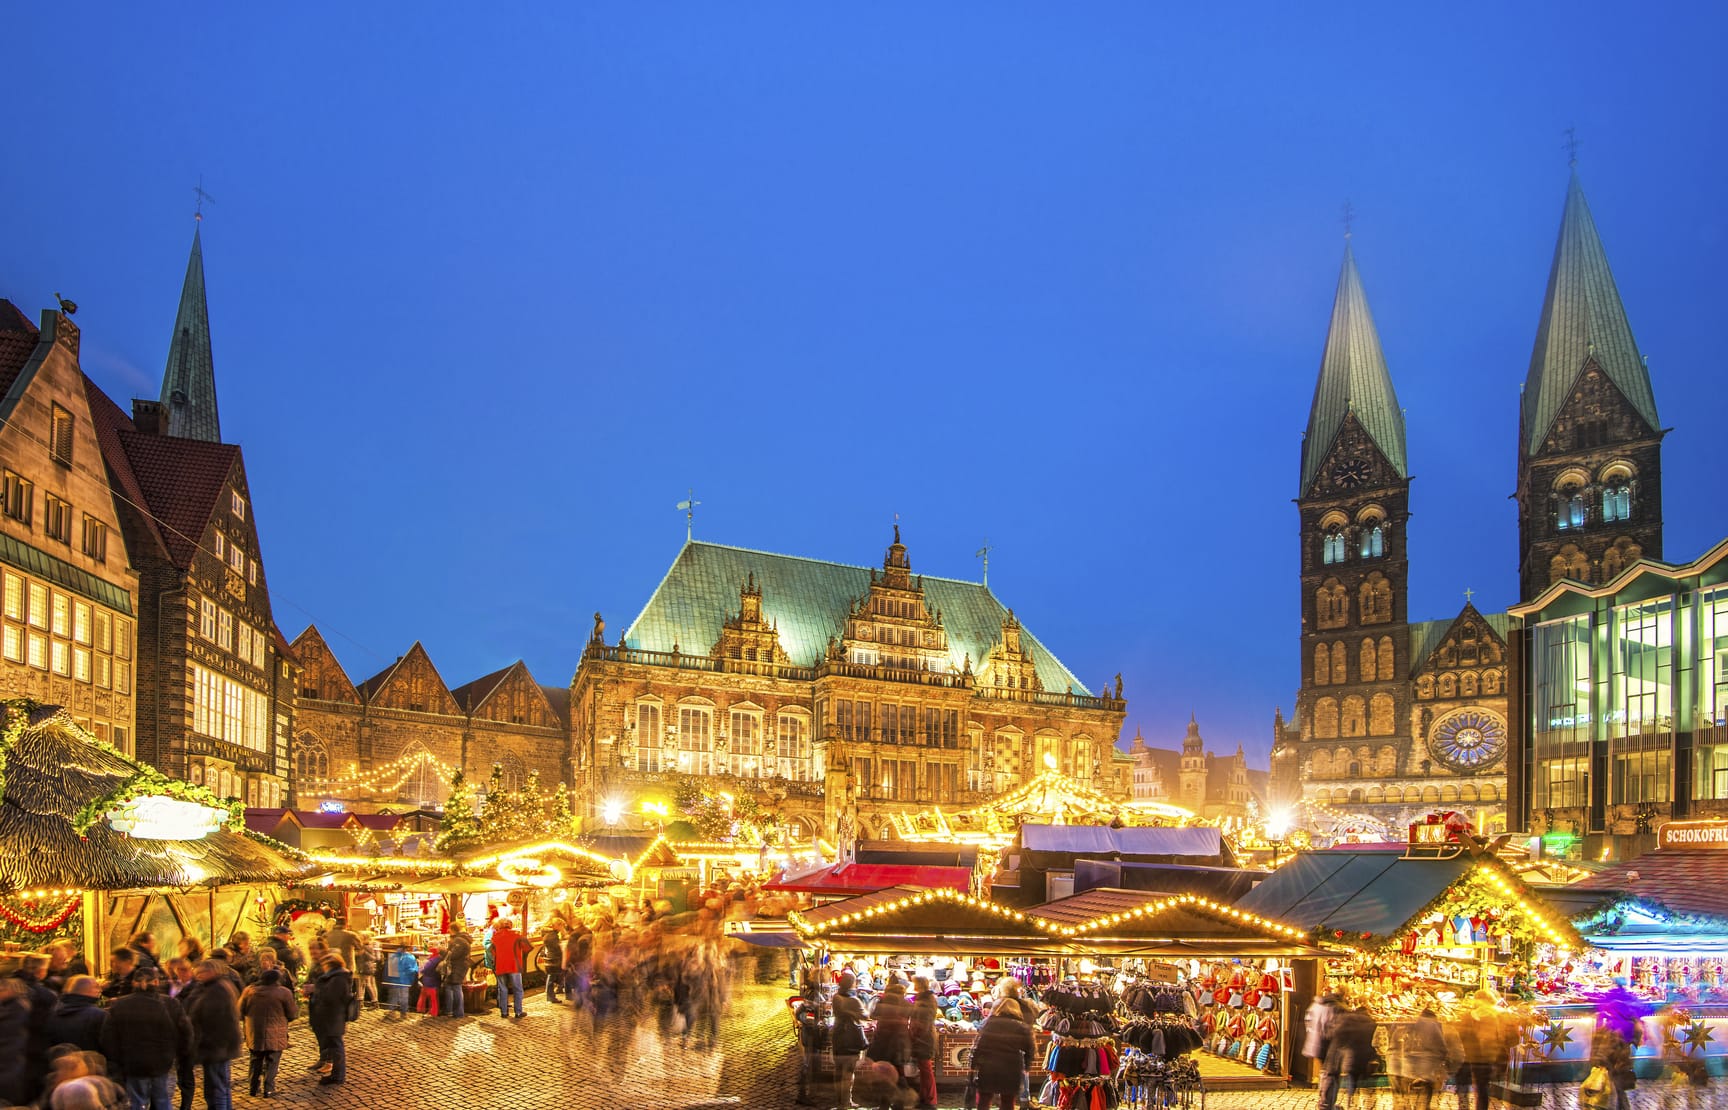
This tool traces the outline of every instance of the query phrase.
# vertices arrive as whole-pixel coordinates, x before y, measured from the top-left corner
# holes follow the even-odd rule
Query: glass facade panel
[[[1606,714],[1610,761],[1610,800],[1612,804],[1671,801],[1669,754],[1673,747],[1674,721],[1674,598],[1662,597],[1613,609],[1609,635],[1610,699]]]
[[[1693,721],[1696,750],[1693,790],[1693,798],[1700,800],[1728,799],[1728,585],[1700,592],[1698,596],[1697,641],[1698,709]]]
[[[1533,805],[1537,810],[1587,805],[1592,712],[1590,705],[1592,683],[1590,617],[1581,616],[1537,625],[1533,632],[1532,657],[1533,733],[1532,737]]]

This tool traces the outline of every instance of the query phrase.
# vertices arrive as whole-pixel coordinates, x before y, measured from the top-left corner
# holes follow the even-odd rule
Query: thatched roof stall
[[[247,924],[261,896],[245,887],[289,881],[307,868],[260,840],[223,825],[199,839],[153,839],[125,834],[111,826],[107,813],[132,798],[160,794],[202,802],[215,800],[205,790],[172,781],[89,736],[65,711],[24,701],[0,702],[0,791],[0,909],[13,925],[47,937],[40,927],[57,906],[62,935],[82,934],[87,957],[97,967],[105,950],[137,929],[150,929],[169,948],[186,932],[210,943]]]
[[[306,868],[256,839],[223,826],[200,840],[141,839],[117,831],[101,816],[79,834],[80,813],[96,800],[118,795],[150,769],[91,739],[63,710],[44,708],[30,711],[22,728],[7,728],[17,738],[8,744],[0,738],[0,773],[5,777],[0,819],[0,892],[44,888],[71,888],[102,891],[280,882],[301,874]],[[17,703],[7,703],[8,716],[17,713]]]

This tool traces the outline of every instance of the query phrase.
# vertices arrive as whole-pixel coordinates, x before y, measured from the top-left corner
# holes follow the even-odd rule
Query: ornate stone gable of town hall
[[[405,655],[389,669],[365,683],[363,689],[367,703],[370,707],[457,716],[462,714],[462,710],[420,643],[416,641]]]
[[[291,646],[301,665],[299,692],[301,698],[360,705],[362,701],[354,685],[315,625],[309,625],[293,642]]]

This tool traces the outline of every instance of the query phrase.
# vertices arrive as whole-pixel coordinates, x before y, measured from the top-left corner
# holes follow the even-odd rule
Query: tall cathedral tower
[[[1660,445],[1662,435],[1648,372],[1637,347],[1576,171],[1571,178],[1521,406],[1517,494],[1520,530],[1520,597],[1528,600],[1562,578],[1601,585],[1639,557],[1662,557]]]
[[[1296,718],[1304,741],[1393,736],[1407,731],[1410,701],[1406,531],[1409,488],[1405,425],[1353,255],[1347,244],[1302,452],[1299,493],[1303,675]],[[1349,759],[1331,773],[1353,778]]]
[[[1195,718],[1193,713],[1184,738],[1179,766],[1179,803],[1197,813],[1201,813],[1207,801],[1208,771],[1208,761],[1203,740]]]

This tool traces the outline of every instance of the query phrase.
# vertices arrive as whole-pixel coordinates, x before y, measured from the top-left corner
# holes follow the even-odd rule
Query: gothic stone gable
[[[1573,454],[1603,445],[1623,444],[1654,437],[1658,434],[1593,359],[1586,362],[1569,398],[1557,414],[1544,439],[1542,446],[1533,457],[1538,459],[1557,454]]]
[[[1351,499],[1365,492],[1402,486],[1405,482],[1355,416],[1349,413],[1328,450],[1310,488],[1303,492],[1303,500],[1328,498]]]
[[[361,700],[353,684],[325,640],[314,625],[309,625],[290,645],[301,662],[300,693],[301,698],[359,705]]]
[[[461,714],[461,709],[429,658],[422,645],[417,641],[405,656],[380,678],[368,682],[368,704],[374,707],[456,716]]]
[[[469,708],[474,718],[501,723],[545,727],[559,727],[558,719],[542,688],[538,685],[523,662],[519,661],[508,668],[502,679]]]

